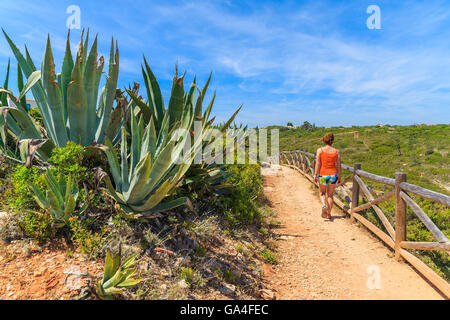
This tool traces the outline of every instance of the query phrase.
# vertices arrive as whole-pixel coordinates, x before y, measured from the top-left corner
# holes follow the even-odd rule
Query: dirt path
[[[338,208],[333,208],[333,221],[325,220],[320,217],[321,205],[317,190],[300,173],[285,167],[263,169],[265,180],[265,193],[278,217],[282,227],[275,230],[278,235],[279,263],[272,267],[265,268],[267,281],[275,292],[277,299],[443,299],[412,267],[395,259],[393,253],[379,240],[364,228],[350,222]]]

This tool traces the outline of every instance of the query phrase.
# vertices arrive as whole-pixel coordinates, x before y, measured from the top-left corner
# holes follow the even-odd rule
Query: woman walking
[[[335,188],[341,181],[341,164],[340,153],[338,149],[332,147],[334,140],[334,135],[330,132],[323,137],[323,141],[325,146],[318,149],[316,155],[316,162],[314,178],[315,183],[319,183],[319,191],[322,204],[322,218],[332,219],[331,212],[333,205],[333,197]]]

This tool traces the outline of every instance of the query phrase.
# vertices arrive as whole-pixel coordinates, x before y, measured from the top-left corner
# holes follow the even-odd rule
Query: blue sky
[[[27,45],[36,64],[40,65],[47,33],[51,36],[57,67],[59,71],[65,47],[67,10],[68,5],[78,5],[81,10],[81,26],[99,34],[100,52],[108,53],[111,36],[119,41],[120,59],[119,85],[123,88],[134,81],[142,82],[140,67],[144,53],[160,83],[167,104],[175,62],[181,72],[187,70],[187,86],[196,74],[200,86],[206,81],[209,73],[213,71],[210,93],[216,88],[217,96],[213,112],[219,121],[225,121],[240,104],[244,106],[237,120],[252,126],[293,123],[298,124],[306,120],[321,126],[387,124],[450,123],[450,3],[445,1],[234,1],[119,1],[109,0],[83,1],[1,0],[0,5],[0,24],[20,47]],[[367,6],[377,4],[381,10],[381,30],[369,30],[366,26]],[[0,82],[4,80],[7,58],[13,56],[2,35],[0,41]],[[72,30],[71,40],[75,51],[80,35],[80,30]]]

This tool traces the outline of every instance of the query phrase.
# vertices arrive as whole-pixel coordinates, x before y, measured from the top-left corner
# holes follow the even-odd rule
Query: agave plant
[[[48,39],[40,71],[36,68],[25,46],[25,57],[3,30],[6,39],[27,79],[27,82],[21,91],[19,99],[30,89],[40,111],[45,128],[45,132],[49,139],[47,151],[51,151],[53,146],[64,147],[69,140],[83,146],[88,146],[95,142],[102,144],[106,135],[112,140],[120,131],[121,119],[121,110],[112,109],[115,98],[119,66],[119,52],[116,44],[114,50],[114,39],[111,44],[108,73],[105,86],[99,91],[101,77],[104,65],[103,55],[97,60],[97,38],[96,36],[88,55],[89,30],[84,40],[83,32],[75,60],[73,60],[69,42],[70,31],[67,38],[66,49],[61,71],[59,75],[55,73],[55,66],[49,36]],[[11,113],[16,125],[8,123],[8,128],[23,139],[35,139],[42,138],[42,134],[26,111],[18,105],[18,101],[9,90],[8,94],[12,103],[7,107],[1,108]],[[48,157],[50,153],[40,150],[44,157]]]
[[[33,191],[35,200],[41,208],[49,211],[57,226],[69,225],[69,218],[75,215],[81,215],[87,208],[88,204],[87,200],[85,203],[80,209],[76,211],[78,196],[79,198],[79,190],[76,182],[70,176],[66,179],[62,174],[58,180],[50,169],[45,175],[45,181],[47,190],[44,194],[38,186],[34,184],[31,184],[31,190]]]
[[[187,128],[191,133],[194,128],[194,121],[200,121],[202,133],[200,138],[202,146],[195,151],[202,152],[203,150],[214,149],[216,157],[225,156],[228,149],[224,148],[220,152],[216,144],[220,141],[213,140],[211,135],[213,127],[221,130],[223,134],[229,127],[240,110],[242,106],[238,108],[230,118],[230,119],[220,126],[214,126],[213,122],[215,118],[210,119],[211,112],[216,96],[215,91],[211,100],[205,110],[203,110],[203,104],[211,79],[211,74],[202,90],[197,88],[195,78],[188,93],[184,94],[183,81],[184,75],[178,78],[176,69],[169,103],[167,111],[165,108],[159,85],[156,78],[144,56],[144,64],[141,68],[147,95],[147,101],[137,96],[136,91],[126,90],[132,100],[135,104],[135,109],[138,115],[142,115],[144,122],[148,122],[151,118],[155,119],[155,126],[157,133],[160,128],[166,112],[168,112],[170,120],[169,127],[171,128],[180,123],[181,119],[186,112],[190,112],[193,119],[191,126]],[[197,181],[202,181],[204,185],[217,185],[217,190],[226,185],[220,186],[229,176],[222,170],[222,166],[214,163],[210,164],[204,162],[200,164],[193,164],[187,172],[186,177],[183,183],[188,184]],[[197,89],[199,94],[195,102],[195,90]]]
[[[95,292],[100,299],[105,300],[113,300],[113,295],[122,293],[124,288],[131,288],[140,283],[141,279],[134,278],[136,271],[132,267],[137,263],[136,256],[131,256],[121,263],[121,258],[120,254],[113,257],[110,251],[108,250],[105,261],[105,265],[103,278],[94,286]]]
[[[142,117],[138,120],[132,111],[131,116],[131,145],[128,149],[128,133],[122,128],[121,140],[120,161],[111,141],[107,138],[105,144],[96,146],[106,153],[115,187],[113,185],[109,176],[105,176],[106,184],[109,192],[122,207],[125,211],[139,213],[145,215],[154,211],[164,211],[183,204],[190,204],[189,199],[184,196],[165,203],[161,203],[167,196],[173,193],[185,173],[189,168],[193,160],[194,149],[200,147],[198,138],[185,154],[183,148],[186,142],[186,136],[177,137],[175,130],[169,131],[169,114],[165,114],[159,134],[157,135],[153,117],[144,128],[144,121]],[[187,115],[184,123],[186,128],[191,125]]]

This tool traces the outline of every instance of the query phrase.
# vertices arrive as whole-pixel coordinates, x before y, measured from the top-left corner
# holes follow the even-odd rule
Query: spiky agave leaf
[[[45,129],[52,143],[59,147],[63,147],[69,140],[87,147],[94,142],[103,143],[106,132],[112,136],[117,135],[108,128],[115,99],[119,65],[119,52],[116,44],[112,41],[106,85],[99,91],[99,86],[104,64],[104,57],[97,58],[97,38],[96,36],[89,52],[88,45],[89,31],[83,43],[83,34],[80,42],[79,49],[74,62],[72,57],[69,40],[70,32],[68,34],[65,53],[61,73],[56,74],[50,39],[48,36],[41,70],[37,71],[26,48],[26,58],[3,30],[4,35],[15,56],[22,71],[27,79],[27,83],[22,89],[21,95],[27,91],[31,91],[41,113]],[[114,127],[117,133],[119,120],[114,120]],[[22,138],[32,138],[21,132]],[[115,116],[121,116],[120,111]]]
[[[84,205],[77,211],[76,210],[79,191],[77,183],[73,177],[69,175],[67,178],[61,174],[58,180],[52,170],[48,170],[45,174],[45,183],[47,189],[45,193],[36,184],[31,184],[30,188],[37,203],[42,209],[50,211],[52,217],[57,225],[62,226],[69,224],[69,218],[76,215],[81,215],[87,208],[88,204],[87,200]]]

